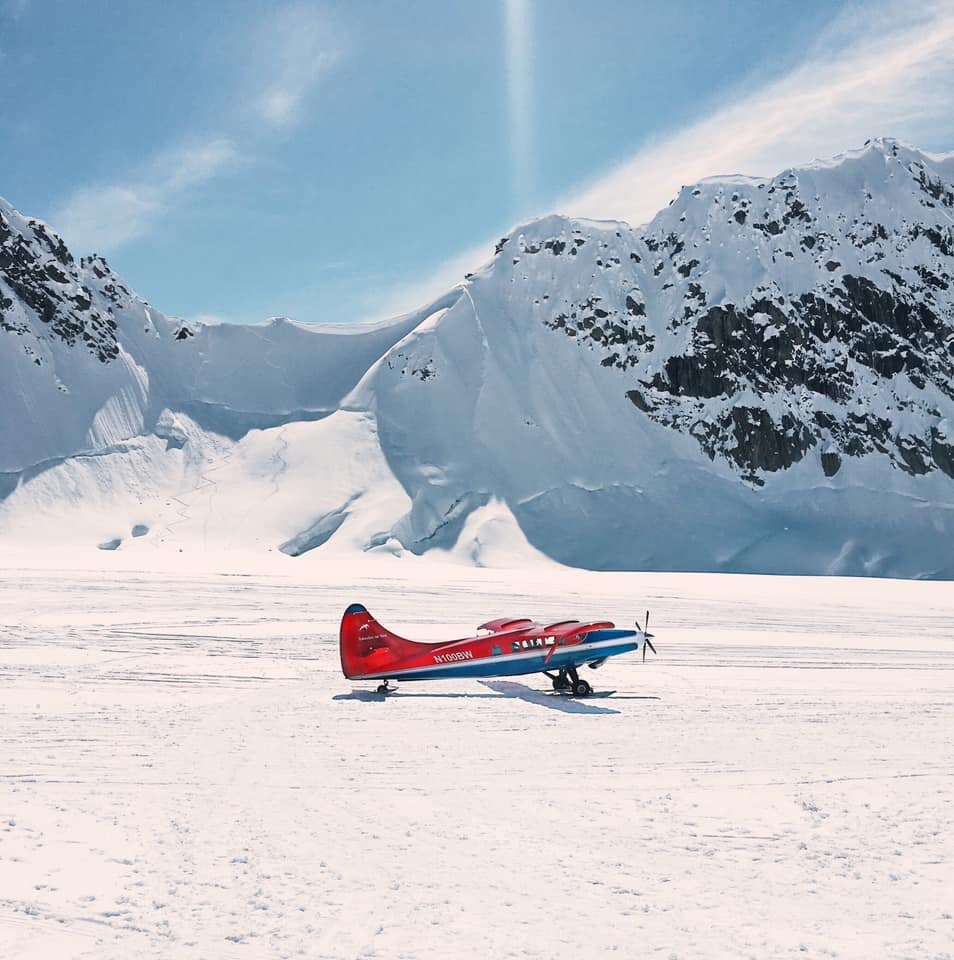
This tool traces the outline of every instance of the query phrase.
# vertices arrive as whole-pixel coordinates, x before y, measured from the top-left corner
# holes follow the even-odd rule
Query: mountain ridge
[[[832,159],[792,168],[772,178],[714,177],[682,188],[669,206],[643,227],[549,216],[519,225],[498,243],[494,257],[429,306],[390,321],[359,327],[308,327],[279,319],[250,327],[194,325],[168,318],[134,295],[99,257],[75,261],[55,235],[0,204],[0,385],[19,383],[20,391],[0,386],[0,469],[8,476],[0,507],[0,533],[16,542],[46,516],[51,539],[82,515],[83,542],[117,512],[153,517],[148,537],[118,536],[125,549],[184,543],[232,542],[301,555],[342,549],[417,555],[443,550],[467,562],[499,562],[501,537],[517,559],[540,556],[589,567],[954,576],[945,541],[954,528],[954,155],[927,154],[889,138]],[[137,497],[115,490],[109,469],[124,457],[123,444],[139,445]],[[203,501],[205,450],[236,496]],[[57,311],[77,297],[103,319],[57,328]],[[240,506],[270,476],[264,518]],[[167,523],[174,499],[191,499],[190,520]],[[31,442],[15,440],[26,419],[34,427]],[[296,466],[281,465],[291,439]],[[53,314],[30,307],[52,299]],[[80,409],[58,414],[77,395]]]

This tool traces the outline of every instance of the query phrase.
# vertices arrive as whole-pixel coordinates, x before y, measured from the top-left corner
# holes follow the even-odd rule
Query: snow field
[[[659,574],[593,574],[569,570],[491,571],[383,560],[325,565],[277,558],[252,569],[135,571],[121,552],[98,556],[99,570],[4,569],[0,592],[0,958],[457,957],[951,957],[954,953],[954,592],[946,583]],[[586,702],[551,696],[544,677],[405,684],[386,702],[339,675],[337,621],[350,601],[364,602],[387,627],[414,637],[464,636],[493,615],[609,617],[624,625],[650,607],[659,658],[617,658],[587,677],[615,697]]]

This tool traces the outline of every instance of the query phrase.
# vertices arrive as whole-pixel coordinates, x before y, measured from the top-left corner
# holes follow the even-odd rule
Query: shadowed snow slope
[[[458,288],[419,311],[383,324],[309,327],[278,319],[253,327],[188,325],[162,315],[130,292],[99,257],[76,261],[50,229],[0,204],[0,534],[5,543],[116,544],[119,550],[271,548],[292,556],[353,550],[418,555],[437,550],[468,563],[505,565],[546,559],[586,567],[953,577],[954,503],[954,157],[932,156],[891,140],[875,140],[856,152],[784,172],[770,181],[723,176],[686,188],[645,228],[552,216],[520,226],[498,244],[495,257]]]

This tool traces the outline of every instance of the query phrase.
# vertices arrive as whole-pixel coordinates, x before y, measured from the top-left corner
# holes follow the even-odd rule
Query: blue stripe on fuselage
[[[613,639],[622,639],[637,636],[636,631],[619,629],[606,629],[604,630],[592,631],[586,634],[582,645],[578,645],[584,648],[587,644],[591,644]]]
[[[505,660],[492,656],[453,667],[434,670],[424,667],[411,674],[397,673],[392,678],[401,681],[439,679],[514,676],[570,667],[578,667],[593,661],[637,650],[640,644],[632,640],[637,634],[632,630],[614,630],[590,631],[582,643],[564,647],[556,647],[548,663],[545,659],[551,648],[542,648],[539,656]],[[609,644],[588,650],[593,643],[602,643],[619,639],[619,644]],[[381,673],[378,678],[385,678],[387,674]]]

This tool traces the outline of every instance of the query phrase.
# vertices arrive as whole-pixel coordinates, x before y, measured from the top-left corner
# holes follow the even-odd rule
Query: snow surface
[[[594,574],[557,568],[502,572],[383,557],[322,565],[277,554],[229,554],[200,570],[190,554],[155,553],[153,568],[123,546],[82,569],[57,569],[55,554],[7,554],[0,561],[0,954],[3,958],[492,957],[888,957],[954,957],[954,592],[944,583],[681,574]],[[335,639],[340,614],[349,601],[364,602],[389,628],[414,637],[464,636],[493,615],[609,617],[624,625],[649,606],[659,657],[617,659],[587,677],[616,696],[587,702],[554,697],[542,677],[405,684],[386,702],[340,676]],[[488,505],[480,527],[500,522],[499,506]]]

